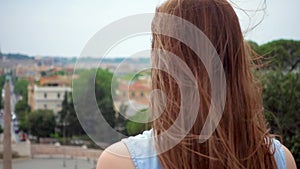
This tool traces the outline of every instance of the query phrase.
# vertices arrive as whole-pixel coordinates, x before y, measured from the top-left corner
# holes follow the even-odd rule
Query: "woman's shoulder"
[[[286,168],[289,169],[297,169],[294,157],[293,156],[289,149],[288,149],[283,145],[282,144],[284,152],[286,159]]]
[[[294,159],[289,149],[288,149],[282,144],[277,140],[275,139],[273,139],[273,144],[272,149],[275,148],[274,151],[275,149],[274,157],[276,162],[279,169],[286,169],[284,168],[292,169],[296,169],[296,164]]]
[[[135,167],[132,160],[129,152],[125,144],[121,141],[118,142],[113,144],[104,150],[101,154],[98,160],[97,169],[135,169]]]
[[[97,166],[97,169],[135,169],[135,167],[140,162],[144,163],[143,165],[147,165],[155,166],[159,169],[159,163],[152,153],[151,148],[149,141],[151,137],[151,131],[148,131],[140,135],[134,137],[130,137],[114,144],[105,149],[99,158]],[[282,165],[280,168],[296,169],[296,164],[294,159],[290,151],[283,145],[277,140],[274,140],[275,152],[275,157],[277,164]],[[149,157],[140,158],[136,157],[142,157],[143,155]],[[141,154],[138,152],[144,152]],[[148,141],[145,141],[146,138]]]
[[[154,168],[159,169],[161,168],[154,146],[154,141],[152,136],[152,130],[148,130],[143,132],[143,133],[135,136],[129,137],[108,147],[101,155],[98,161],[98,169],[104,169],[109,168],[113,169],[116,168],[120,169],[125,168],[131,169],[136,168]]]

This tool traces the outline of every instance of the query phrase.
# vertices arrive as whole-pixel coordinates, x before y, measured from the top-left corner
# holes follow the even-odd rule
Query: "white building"
[[[71,88],[70,87],[62,86],[40,86],[34,85],[34,87],[29,87],[28,94],[29,100],[28,98],[29,106],[30,104],[32,110],[45,109],[53,110],[53,111],[55,114],[59,112],[62,108],[62,101],[64,100],[64,96],[67,91],[67,93],[71,92]]]

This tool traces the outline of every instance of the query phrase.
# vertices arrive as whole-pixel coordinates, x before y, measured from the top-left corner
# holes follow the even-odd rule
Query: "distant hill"
[[[106,63],[111,63],[116,64],[120,63],[124,61],[124,59],[128,62],[135,64],[146,64],[150,63],[150,59],[141,57],[142,58],[128,58],[124,57],[112,58],[104,58],[86,57],[82,58],[81,56],[80,60],[85,62],[88,63],[93,63],[101,61],[101,62]],[[4,55],[7,59],[20,60],[34,60],[35,57],[24,54],[16,53],[0,53],[0,59],[2,59]],[[59,63],[63,64],[74,63],[78,60],[77,59],[76,57],[70,57],[52,56],[41,56],[41,58],[53,58],[54,63]]]
[[[16,53],[18,54],[14,54],[10,53],[6,54],[0,53],[0,57],[1,59],[4,55],[5,56],[9,59],[22,60],[33,60],[34,58],[34,57],[22,54]]]
[[[135,64],[149,64],[150,62],[150,58],[141,57],[139,58],[129,58],[125,57],[111,58],[106,58],[84,57],[80,57],[79,60],[76,60],[76,57],[69,61],[75,62],[80,60],[80,62],[91,63],[96,63],[100,62],[105,63],[120,64],[118,63],[125,62]]]

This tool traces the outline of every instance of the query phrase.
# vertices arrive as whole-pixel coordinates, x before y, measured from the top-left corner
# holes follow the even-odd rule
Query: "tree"
[[[266,116],[271,128],[272,132],[281,135],[283,139],[284,143],[291,151],[296,158],[297,163],[299,167],[300,161],[300,146],[299,142],[300,134],[300,103],[299,105],[300,97],[300,73],[296,73],[290,72],[286,73],[279,71],[272,71],[270,72],[265,72],[263,78],[264,89],[263,92],[263,97],[265,112]]]
[[[31,131],[31,134],[37,137],[37,142],[39,142],[40,138],[43,137],[48,137],[52,134],[54,133],[56,124],[56,118],[52,110],[37,110],[30,113],[28,119],[29,117],[29,127]]]
[[[250,45],[253,47],[254,51],[264,58],[263,61],[268,65],[264,68],[270,70],[292,71],[296,70],[299,67],[300,63],[300,41],[286,40],[277,40],[262,45],[260,46],[255,46],[255,42],[250,42]]]
[[[107,129],[107,123],[111,127],[120,129],[120,126],[115,124],[123,120],[118,119],[118,115],[115,111],[112,96],[114,91],[111,90],[116,84],[112,82],[113,73],[108,70],[100,69],[93,69],[89,70],[85,70],[75,71],[75,73],[79,75],[80,78],[73,80],[73,95],[75,107],[76,107],[77,115],[80,119],[83,125],[84,130],[97,142],[103,142],[112,143],[120,139],[120,135]],[[99,113],[100,110],[101,116]]]
[[[152,129],[151,128],[151,122],[147,122],[151,120],[151,116],[148,110],[147,109],[143,109],[141,110],[140,110],[133,116],[128,119],[126,125],[127,134],[130,136],[139,134],[146,130]]]
[[[112,96],[111,89],[113,86],[111,85],[117,85],[112,83],[113,74],[108,70],[104,69],[98,69],[96,76],[95,89],[96,99],[98,103],[99,108],[101,109],[101,112],[103,116],[110,125],[114,128],[115,126],[115,122],[116,122],[115,118],[116,113],[114,109],[113,101]]]
[[[25,132],[29,131],[28,130],[28,115],[30,111],[30,107],[24,99],[19,101],[18,101],[15,106],[15,112],[18,118],[19,122],[19,129]]]
[[[15,108],[15,112],[17,116],[21,116],[22,112],[28,112],[30,111],[30,107],[27,103],[26,100],[20,100],[16,103]]]
[[[115,130],[116,130],[121,133],[125,135],[128,135],[126,128],[127,118],[122,115],[125,115],[126,111],[127,111],[128,105],[126,105],[123,103],[122,103],[119,108],[119,112],[115,112],[117,113],[115,119]]]
[[[44,77],[47,75],[47,72],[45,71],[41,71],[40,74],[43,78]]]
[[[300,138],[300,88],[300,41],[284,40],[278,40],[259,46],[254,42],[250,42],[250,46],[254,49],[256,53],[263,57],[263,62],[265,66],[262,71],[263,93],[263,100],[266,117],[271,129],[271,132],[282,136],[283,142],[291,151],[295,158],[298,168],[300,168],[300,146],[299,142]]]
[[[69,137],[77,135],[77,136],[84,135],[85,133],[78,119],[74,108],[73,101],[72,96],[71,98],[71,93],[65,92],[64,99],[62,103],[62,109],[59,113],[58,111],[59,118],[59,122],[61,127],[61,135],[63,132],[63,127],[61,124],[65,123],[64,122],[68,124],[65,128],[66,136]]]
[[[64,70],[60,70],[60,71],[55,72],[55,75],[59,75],[63,76],[67,74],[66,73]]]
[[[14,88],[15,92],[23,97],[23,99],[27,101],[28,91],[28,87],[27,89],[28,85],[28,81],[24,79],[19,79],[15,82],[15,86]]]

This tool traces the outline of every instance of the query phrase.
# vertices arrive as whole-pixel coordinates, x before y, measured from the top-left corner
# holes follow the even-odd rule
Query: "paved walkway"
[[[80,159],[66,159],[66,167],[63,167],[63,158],[36,158],[32,159],[23,159],[13,160],[12,168],[15,169],[91,169],[96,165],[96,161],[92,160]],[[3,164],[1,160],[0,163],[0,169],[3,169]],[[77,166],[76,168],[76,164],[77,162]]]

